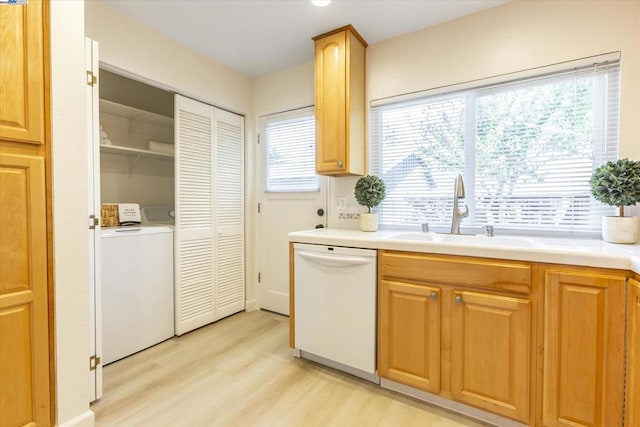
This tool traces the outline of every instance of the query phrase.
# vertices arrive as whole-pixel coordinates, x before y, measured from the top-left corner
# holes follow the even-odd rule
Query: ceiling
[[[506,3],[506,0],[335,0],[326,7],[320,8],[314,6],[308,0],[155,0],[152,4],[147,0],[100,0],[103,4],[162,34],[231,68],[250,77],[260,77],[310,61],[314,58],[311,37],[351,23],[369,44],[375,43]]]

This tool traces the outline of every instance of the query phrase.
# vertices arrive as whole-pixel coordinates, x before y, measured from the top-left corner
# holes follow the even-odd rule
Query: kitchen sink
[[[451,234],[428,233],[418,232],[406,232],[390,235],[387,239],[419,242],[449,243],[463,245],[486,246],[525,247],[535,247],[539,245],[532,239],[524,237],[514,236],[497,236],[490,237],[482,235],[464,234],[455,235]]]

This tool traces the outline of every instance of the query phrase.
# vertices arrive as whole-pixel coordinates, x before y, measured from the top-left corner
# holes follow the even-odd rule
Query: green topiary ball
[[[383,180],[376,176],[372,175],[368,175],[360,178],[356,184],[354,194],[358,203],[363,206],[368,207],[370,213],[372,208],[378,206],[382,201],[386,195],[386,188]]]
[[[630,206],[640,202],[640,161],[634,161],[627,159],[623,159],[615,161],[609,161],[595,170],[592,175],[590,182],[592,189],[592,194],[595,199],[605,204],[612,206],[619,207],[622,216],[624,206]]]

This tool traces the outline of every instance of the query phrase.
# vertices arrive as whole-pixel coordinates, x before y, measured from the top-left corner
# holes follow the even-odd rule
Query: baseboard
[[[62,424],[58,423],[58,427],[95,427],[95,415],[93,411],[88,410],[83,413],[63,423]]]
[[[251,299],[253,300],[247,300],[245,303],[245,311],[248,312],[259,310],[259,307],[256,299]]]
[[[380,385],[384,388],[403,394],[464,415],[489,424],[494,426],[505,427],[527,427],[525,424],[482,410],[427,392],[410,387],[381,377]]]

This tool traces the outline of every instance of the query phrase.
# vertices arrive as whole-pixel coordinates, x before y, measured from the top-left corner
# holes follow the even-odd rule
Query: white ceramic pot
[[[607,216],[602,218],[602,235],[604,240],[610,243],[615,243],[634,244],[640,239],[640,217],[629,217]]]
[[[360,227],[362,231],[366,231],[370,232],[377,231],[378,227],[378,213],[360,213]]]

